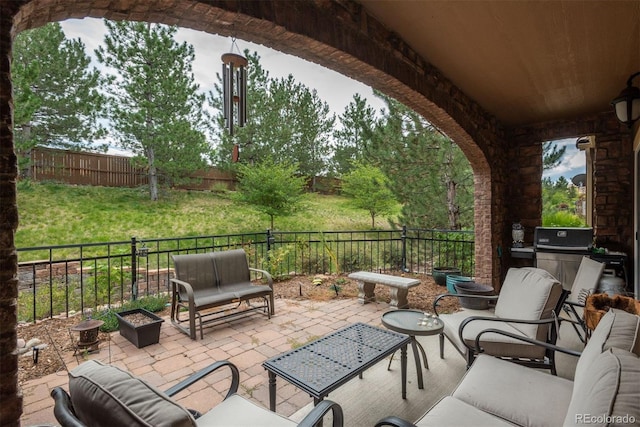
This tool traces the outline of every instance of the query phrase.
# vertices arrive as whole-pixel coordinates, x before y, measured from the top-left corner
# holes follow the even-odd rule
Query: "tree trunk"
[[[150,197],[152,201],[158,201],[158,182],[157,169],[155,166],[155,154],[153,148],[149,148],[147,151],[148,163],[148,173]]]
[[[458,205],[456,205],[456,189],[457,185],[453,180],[448,180],[446,186],[447,184],[447,209],[450,229],[455,230],[460,229],[459,218],[460,214]]]
[[[0,372],[0,418],[3,426],[19,426],[22,412],[23,399],[18,385],[18,357],[16,352],[17,342],[17,306],[18,284],[17,268],[18,262],[14,239],[18,224],[17,190],[16,183],[18,172],[18,165],[13,142],[12,89],[10,66],[11,62],[13,17],[18,12],[19,2],[1,2],[0,7],[0,240],[2,244],[0,248],[0,358],[2,365]]]

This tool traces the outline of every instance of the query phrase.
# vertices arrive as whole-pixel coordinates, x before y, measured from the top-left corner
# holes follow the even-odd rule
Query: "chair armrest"
[[[175,278],[171,278],[170,281],[172,285],[172,295],[174,295],[179,291],[178,287],[180,287],[184,289],[184,290],[187,294],[189,301],[192,302],[194,297],[194,294],[192,286],[187,282]]]
[[[439,294],[435,299],[432,305],[433,310],[436,315],[438,315],[437,308],[439,300],[449,297],[460,299],[458,298],[465,298],[480,299],[492,301],[497,301],[499,295],[473,295],[451,294]]]
[[[330,410],[332,411],[333,420],[332,427],[343,427],[343,411],[339,404],[329,400],[323,400],[317,404],[310,413],[306,415],[298,425],[300,427],[314,427],[322,420],[326,413]]]
[[[556,351],[576,357],[580,357],[581,352],[574,350],[558,346],[557,345],[534,339],[515,334],[505,331],[490,328],[482,331],[477,335],[475,344],[476,346],[476,352],[480,353],[484,351],[480,345],[481,336],[487,333],[494,333],[506,336],[526,342],[534,345],[538,345],[554,351]]]
[[[75,415],[70,397],[66,391],[60,387],[54,387],[51,392],[51,396],[54,400],[54,415],[57,421],[61,423],[62,426],[67,427],[87,427]]]
[[[239,372],[236,366],[229,361],[225,360],[223,361],[218,361],[193,374],[184,380],[165,391],[165,393],[170,397],[174,395],[215,371],[224,366],[228,366],[230,369],[232,374],[232,378],[230,387],[225,398],[226,399],[237,392],[239,384]]]
[[[471,316],[464,319],[460,324],[458,332],[460,340],[465,347],[472,351],[476,351],[478,347],[476,343],[476,348],[474,348],[468,345],[463,337],[463,329],[471,322],[477,320],[497,322],[507,323],[530,324],[538,324],[538,325],[554,323],[557,319],[554,317],[544,319],[534,320],[513,319],[507,318],[488,317],[482,316]],[[476,341],[477,343],[477,335],[476,337]]]
[[[402,427],[417,427],[416,425],[401,418],[394,416],[390,416],[382,419],[378,421],[375,425],[375,427],[389,426]]]
[[[269,286],[273,288],[273,280],[271,274],[266,271],[261,269],[253,268],[250,267],[249,270],[253,272],[260,273],[261,273],[262,276],[267,279],[267,282]]]

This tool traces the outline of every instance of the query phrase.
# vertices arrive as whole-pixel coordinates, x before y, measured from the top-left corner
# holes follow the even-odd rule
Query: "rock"
[[[18,349],[23,348],[26,346],[26,343],[24,339],[18,338],[17,341],[17,347]]]

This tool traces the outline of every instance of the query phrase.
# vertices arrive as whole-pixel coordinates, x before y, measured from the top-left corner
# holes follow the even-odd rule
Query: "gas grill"
[[[549,272],[562,282],[564,288],[570,290],[583,256],[590,255],[593,239],[593,228],[567,228],[545,227],[536,227],[534,234],[534,243],[535,265]]]
[[[564,288],[570,290],[583,257],[587,256],[597,261],[605,263],[608,268],[612,268],[619,272],[628,284],[628,279],[626,267],[626,254],[619,252],[613,252],[607,251],[603,254],[596,254],[592,252],[593,236],[593,229],[572,227],[563,228],[555,227],[536,227],[534,234],[534,258],[536,266],[549,272],[562,282]]]

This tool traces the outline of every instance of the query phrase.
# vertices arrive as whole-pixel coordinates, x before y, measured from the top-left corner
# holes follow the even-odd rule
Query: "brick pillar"
[[[23,400],[18,385],[18,358],[16,353],[17,339],[17,295],[18,291],[17,266],[17,254],[15,248],[14,236],[18,225],[18,216],[16,198],[17,160],[14,150],[12,126],[13,113],[11,75],[10,71],[12,42],[11,30],[14,16],[17,10],[16,2],[1,2],[0,7],[0,362],[0,423],[4,426],[19,426]]]

